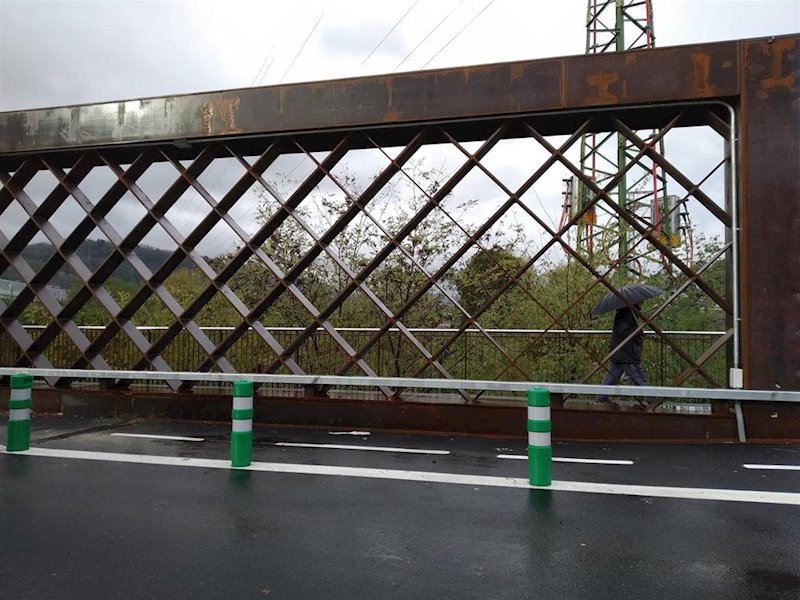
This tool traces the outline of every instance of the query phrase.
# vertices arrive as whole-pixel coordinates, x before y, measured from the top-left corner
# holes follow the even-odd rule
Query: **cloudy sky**
[[[398,0],[391,2],[348,0],[297,0],[293,2],[173,0],[0,0],[0,111],[4,111],[282,83],[577,54],[584,52],[586,0]],[[796,0],[654,0],[656,44],[664,46],[800,32],[800,2]],[[557,210],[560,181],[556,174],[537,191]],[[235,174],[223,169],[209,184],[224,187]],[[9,228],[13,214],[2,219]]]
[[[391,2],[348,0],[297,0],[290,2],[231,0],[0,0],[0,111],[251,86],[254,82],[262,85],[553,56],[583,53],[586,0],[398,0]],[[656,44],[663,46],[800,32],[800,3],[796,0],[654,0]]]

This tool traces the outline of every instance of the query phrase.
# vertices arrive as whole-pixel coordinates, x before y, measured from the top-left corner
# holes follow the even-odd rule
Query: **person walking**
[[[643,330],[639,330],[628,342],[618,348],[631,334],[639,328],[639,322],[633,310],[626,306],[616,310],[609,349],[613,353],[609,361],[608,370],[602,381],[602,385],[616,385],[624,374],[636,385],[647,386],[647,374],[641,365],[641,360],[643,341]],[[618,405],[610,400],[608,395],[601,394],[596,397],[596,402],[611,408],[618,408]],[[641,307],[641,303],[634,305],[638,312]]]

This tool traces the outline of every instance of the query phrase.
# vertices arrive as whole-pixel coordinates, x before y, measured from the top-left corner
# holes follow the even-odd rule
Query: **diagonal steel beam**
[[[323,311],[323,315],[331,315],[342,302],[358,288],[357,282],[365,281],[388,257],[396,249],[404,253],[401,243],[443,199],[447,197],[455,186],[470,172],[474,165],[467,161],[461,168],[454,173],[448,181],[444,183],[434,196],[427,201],[420,211],[406,223],[397,234],[393,235],[362,206],[358,207],[379,228],[389,241],[358,274],[355,279],[351,281]],[[409,308],[405,307],[398,311],[378,330],[367,344],[358,351],[357,356],[362,358],[373,344],[386,333],[395,324]],[[482,157],[501,139],[504,126],[495,131],[476,153]],[[336,180],[332,178],[347,196],[351,203],[358,205],[358,200]],[[349,370],[353,363],[341,367],[338,373],[343,374]],[[313,333],[308,327],[301,336],[307,336]],[[432,280],[428,276],[428,282],[433,284]],[[424,274],[424,269],[420,269]]]
[[[226,220],[228,212],[252,185],[255,180],[252,173],[262,173],[280,156],[282,151],[280,143],[272,143],[262,154],[248,172],[244,173],[234,185],[223,197],[219,203],[203,189],[201,196],[210,206],[211,210],[187,237],[184,244],[192,248],[210,232],[216,224]],[[183,319],[192,319],[211,299],[217,291],[222,291],[226,298],[242,317],[246,317],[250,311],[232,292],[225,283],[219,283],[215,277],[210,277],[211,283],[183,312]],[[182,320],[177,320],[151,345],[150,352],[161,353],[183,329]],[[154,275],[158,278],[166,278],[182,261],[184,256],[180,246],[162,265]],[[250,325],[259,337],[274,351],[278,351],[282,348],[275,338],[259,322],[251,322]],[[197,180],[188,173],[179,162],[173,160],[172,164],[191,184]],[[292,372],[300,368],[292,365]],[[229,148],[225,147],[226,151],[230,152]]]
[[[543,247],[546,248],[558,241],[563,247],[568,252],[613,293],[619,297],[626,305],[630,305],[614,286],[588,262],[585,258],[562,239],[563,232],[569,227],[589,209],[590,203],[576,214],[560,233],[555,232],[548,224],[526,206],[520,203],[520,207],[524,210],[551,236],[551,240]],[[528,123],[527,127],[533,136],[552,154],[563,164],[580,178],[592,190],[596,197],[602,197],[609,201],[607,190],[612,189],[627,170],[633,167],[631,163],[625,166],[611,182],[601,189],[546,140],[546,139]],[[658,327],[651,323],[651,327],[689,364],[693,364],[692,359],[679,347],[666,338]],[[658,139],[654,139],[651,143],[656,143]],[[693,272],[687,267],[689,274]]]
[[[151,281],[152,274],[135,253],[135,249],[144,237],[158,222],[158,215],[164,215],[188,188],[181,178],[177,178],[152,207],[153,214],[147,212],[123,239],[105,220],[105,214],[95,216],[94,222],[101,226],[109,240],[114,246],[114,251],[93,273],[84,288],[96,295],[103,294],[104,305],[110,307],[115,316],[102,333],[95,339],[87,350],[87,354],[99,354],[119,331],[123,331],[134,344],[147,364],[157,370],[170,370],[169,366],[157,352],[152,352],[150,343],[130,319],[152,294],[171,298],[158,282],[155,286]],[[103,290],[102,285],[125,260],[129,263],[144,281],[143,287],[121,308],[117,307],[115,301]],[[213,162],[216,150],[212,147],[204,149],[189,167],[195,173],[199,175]],[[140,174],[137,169],[135,179],[117,170],[118,183],[128,191]],[[167,299],[174,315],[177,310],[176,301]],[[106,156],[99,155],[106,165],[113,164]],[[170,387],[177,387],[177,382],[170,382]]]
[[[693,270],[679,258],[655,235],[631,216],[631,212],[621,206],[610,197],[609,193],[620,177],[613,179],[613,185],[607,185],[602,189],[577,167],[564,157],[558,158],[595,196],[590,205],[600,199],[604,200],[618,215],[632,226],[643,237],[666,257],[687,276],[691,277]],[[726,312],[731,312],[728,302],[719,296],[716,291],[700,279],[698,285],[716,304]],[[549,150],[555,150],[544,137],[529,126],[532,133],[537,140]],[[630,167],[629,163],[620,173],[624,173]],[[641,155],[646,151],[640,150]]]
[[[482,236],[510,205],[517,204],[551,235],[551,239],[489,298],[476,312],[478,316],[490,308],[494,301],[518,280],[540,258],[556,243],[560,243],[569,254],[576,254],[575,250],[571,248],[563,241],[562,237],[574,224],[578,222],[590,208],[590,203],[575,214],[563,227],[558,233],[551,230],[538,216],[533,213],[520,201],[520,197],[530,188],[537,179],[557,161],[566,160],[563,154],[580,138],[591,123],[591,119],[584,122],[582,126],[557,150],[549,146],[550,156],[540,169],[514,194],[510,194],[507,202],[484,226],[476,237]],[[449,341],[442,345],[439,352],[443,352],[476,320],[472,318],[463,321],[461,325]],[[624,171],[616,176],[608,186],[613,186],[624,175]],[[625,170],[630,169],[633,165],[628,165]],[[608,289],[614,289],[607,282]],[[420,374],[419,370],[416,375]]]
[[[41,277],[41,272],[36,273],[19,254],[13,261],[16,270],[28,284],[30,292],[36,291],[36,296],[51,315],[60,331],[65,334],[79,352],[84,353],[91,342],[71,319],[59,319],[62,307],[46,284],[51,277]],[[42,215],[49,214],[53,204],[60,204],[63,199],[55,189],[39,208],[26,192],[13,186],[7,186],[17,203],[28,214],[29,222],[34,222],[52,245],[56,253],[60,253],[64,240],[49,219],[44,219]],[[68,257],[62,256],[62,263],[69,260],[69,265],[79,276],[88,274],[89,270],[80,258],[73,255]],[[70,172],[72,181],[83,179],[91,169],[88,160],[82,159]],[[17,318],[20,314],[15,312],[24,302],[25,298],[32,294],[19,294],[6,313],[6,317]],[[47,345],[46,341],[37,338],[27,350],[32,355],[42,354]],[[90,363],[97,369],[108,369],[107,363],[100,357],[94,357]],[[62,186],[67,179],[67,175],[59,169],[53,173]],[[7,174],[0,172],[0,180],[7,181]]]
[[[318,311],[294,284],[266,254],[260,247],[264,242],[290,216],[290,212],[299,206],[308,194],[321,182],[325,175],[325,168],[331,169],[344,157],[350,146],[350,138],[344,137],[323,161],[324,168],[318,167],[300,185],[285,203],[284,210],[276,212],[250,240],[240,227],[227,215],[223,217],[227,223],[243,242],[243,247],[217,276],[216,281],[225,283],[251,255],[257,257],[273,274],[281,285],[289,291],[313,317],[317,318]],[[235,327],[216,347],[216,352],[222,354],[246,333],[251,323],[256,322],[269,307],[272,301],[269,295],[249,312],[242,323]],[[281,362],[299,375],[303,371],[296,362],[285,360]],[[206,368],[207,362],[200,364],[200,369]]]
[[[347,263],[330,247],[331,243],[363,209],[417,151],[425,139],[425,130],[417,134],[398,156],[375,179],[359,197],[357,203],[353,202],[322,236],[318,235],[312,227],[296,212],[292,212],[292,217],[314,241],[315,243],[286,276],[287,280],[294,281],[324,251],[339,268],[348,276],[349,280],[356,283],[360,291],[388,318],[392,318],[392,313],[370,288],[358,279],[356,273],[352,271]],[[365,372],[373,372],[369,365],[361,359],[355,357],[355,352],[339,333],[328,323],[326,318],[322,327],[346,353],[352,362]],[[259,182],[281,206],[285,207],[285,202],[274,188],[259,175],[257,178]],[[420,351],[425,352],[424,348],[405,327],[398,324]],[[281,357],[285,359],[292,355],[288,348],[282,352]],[[306,339],[296,340],[292,343],[298,348]],[[389,395],[394,395],[388,388],[383,391]],[[276,287],[276,291],[283,291],[284,287]]]
[[[645,143],[637,134],[618,118],[612,115],[611,117],[617,129],[628,141],[641,150],[655,163],[671,176],[706,209],[728,228],[731,228],[731,217],[724,209],[720,207],[696,185],[678,169],[671,164],[663,155],[656,151],[652,144]]]

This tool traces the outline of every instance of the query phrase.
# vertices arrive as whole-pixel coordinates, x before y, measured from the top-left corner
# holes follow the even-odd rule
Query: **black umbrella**
[[[619,294],[624,297],[628,304],[638,304],[646,300],[658,296],[664,292],[658,288],[647,284],[632,284],[623,287],[618,290]],[[628,305],[614,293],[609,292],[598,303],[593,310],[593,314],[599,314],[622,308]]]

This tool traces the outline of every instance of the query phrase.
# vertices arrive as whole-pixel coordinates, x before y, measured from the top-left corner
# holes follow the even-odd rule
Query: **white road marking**
[[[771,464],[743,464],[743,467],[747,469],[762,470],[781,470],[800,471],[800,465],[793,465]]]
[[[680,499],[709,500],[791,505],[800,506],[800,493],[794,493],[748,490],[629,485],[566,481],[553,481],[551,487],[533,488],[526,479],[518,478],[432,472],[299,464],[254,462],[250,467],[235,469],[264,472],[337,476],[492,487],[546,490]],[[7,453],[1,445],[2,453],[28,456],[116,462],[139,464],[209,468],[231,470],[230,462],[226,460],[95,452],[46,448],[34,448],[23,452]]]
[[[123,433],[111,433],[112,436],[153,439],[166,440],[183,441],[200,442],[204,441],[204,438],[193,437],[175,436],[165,435],[145,434]]]
[[[553,457],[552,462],[572,463],[595,464],[618,465],[634,465],[633,461],[629,460],[601,459],[568,458],[565,457]],[[503,459],[511,459],[526,460],[528,459],[527,455],[498,454],[496,458]]]
[[[369,436],[372,434],[367,431],[329,431],[328,433],[331,435],[341,435],[362,436]]]
[[[405,448],[353,445],[325,444],[300,443],[284,442],[276,442],[276,446],[312,448],[351,450],[375,451],[400,453],[423,454],[447,455],[451,452],[440,450],[416,449]]]

